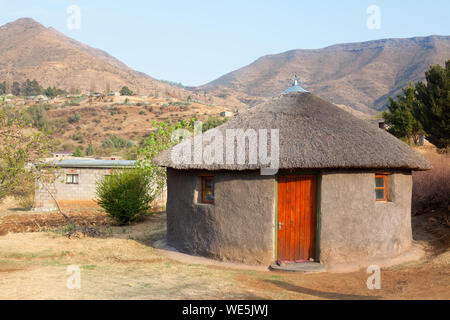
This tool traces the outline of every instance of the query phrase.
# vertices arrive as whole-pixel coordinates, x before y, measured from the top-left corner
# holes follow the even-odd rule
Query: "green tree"
[[[206,122],[202,124],[202,131],[205,132],[216,127],[221,125],[227,122],[230,119],[226,118],[212,117],[210,116]]]
[[[59,90],[55,87],[47,87],[49,88],[45,89],[44,93],[47,97],[52,98],[57,97],[59,94]]]
[[[450,60],[448,60],[443,68],[439,65],[431,66],[426,73],[426,84],[419,82],[416,86],[416,97],[419,102],[415,110],[415,115],[422,125],[428,140],[439,148],[445,149],[449,147],[450,143]]]
[[[127,144],[127,141],[124,139],[118,136],[114,135],[110,135],[109,137],[102,142],[102,147],[105,148],[117,148],[117,149],[121,148],[125,148]]]
[[[15,81],[14,81],[12,86],[12,90],[11,93],[15,96],[20,96],[21,94],[21,87],[19,82]]]
[[[82,157],[84,156],[82,148],[79,145],[75,150],[73,154],[74,157]]]
[[[0,83],[0,94],[3,94],[1,95],[8,93],[6,92],[7,88],[6,81],[4,81]]]
[[[185,133],[194,131],[194,123],[195,119],[191,118],[190,121],[183,120],[176,123],[169,121],[168,123],[162,122],[156,123],[156,121],[152,121],[152,126],[156,129],[150,133],[142,144],[140,149],[138,149],[138,156],[139,158],[137,166],[145,171],[153,181],[153,185],[151,192],[157,195],[162,191],[166,184],[166,172],[165,168],[158,167],[152,160],[161,152],[179,143],[181,141],[174,141],[173,136],[176,130],[181,129]]]
[[[411,84],[406,88],[402,89],[403,95],[397,96],[397,102],[389,96],[389,103],[388,108],[389,112],[383,112],[383,117],[389,126],[388,132],[389,132],[398,138],[409,143],[412,137],[415,144],[418,144],[419,135],[423,134],[421,123],[414,118],[414,111],[417,106],[418,102],[415,95],[415,87]]]
[[[120,91],[121,96],[131,96],[133,95],[133,91],[132,91],[126,86],[124,86]]]
[[[89,144],[86,150],[86,156],[93,156],[95,154],[95,150],[92,144],[93,143],[89,143]]]
[[[35,163],[52,149],[53,143],[48,134],[34,130],[30,130],[29,126],[25,120],[21,117],[11,116],[11,112],[15,112],[15,110],[9,110],[1,109],[0,114],[0,199],[13,192],[18,188],[23,187],[27,181],[34,181],[35,176],[35,172],[27,166],[31,163]]]
[[[22,95],[27,96],[33,96],[41,94],[43,91],[42,87],[39,84],[36,80],[32,80],[27,79],[22,85],[21,92]]]
[[[48,130],[49,128],[49,124],[47,119],[47,115],[46,111],[48,110],[49,106],[47,105],[32,105],[34,106],[30,106],[27,110],[27,114],[30,116],[33,127],[37,128],[40,130]]]

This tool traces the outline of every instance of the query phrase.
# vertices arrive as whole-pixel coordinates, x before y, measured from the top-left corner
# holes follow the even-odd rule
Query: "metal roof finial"
[[[296,75],[294,75],[292,81],[293,79],[293,83],[292,86],[299,86],[299,81]]]
[[[298,75],[294,75],[292,79],[292,86],[288,89],[284,91],[285,93],[296,92],[300,92],[304,93],[309,92],[300,86],[300,81],[297,76]]]

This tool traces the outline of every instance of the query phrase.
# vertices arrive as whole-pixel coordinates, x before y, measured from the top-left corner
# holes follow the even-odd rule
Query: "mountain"
[[[67,89],[92,89],[104,91],[108,81],[112,90],[117,90],[122,86],[127,85],[136,89],[149,89],[164,88],[158,81],[142,73],[136,72],[105,52],[88,46],[67,37],[53,28],[47,28],[32,19],[22,18],[0,27],[0,74],[3,79],[8,78],[12,80],[21,82],[28,78],[35,79],[44,86],[55,86]]]
[[[36,79],[43,87],[52,86],[68,90],[87,90],[105,92],[107,87],[112,91],[119,91],[122,86],[127,86],[139,95],[146,95],[156,92],[162,97],[170,96],[183,99],[191,98],[207,104],[214,104],[241,109],[248,107],[234,97],[222,98],[208,95],[203,92],[196,93],[153,78],[143,73],[134,70],[104,51],[93,48],[68,37],[51,27],[47,28],[30,18],[22,18],[13,22],[0,26],[0,81],[6,81],[10,84],[14,81],[22,82],[27,79]]]
[[[192,88],[183,88],[153,78],[143,73],[134,70],[104,51],[90,47],[64,35],[51,27],[47,28],[30,18],[22,18],[0,27],[0,81],[6,81],[10,84],[14,81],[22,82],[28,78],[35,79],[44,87],[51,86],[66,89],[91,90],[104,92],[109,85],[110,91],[117,91],[123,86],[127,86],[140,95],[147,95],[156,91],[163,97],[170,96],[186,100],[188,96],[205,104],[222,106],[232,109],[245,109],[281,92],[290,85],[290,80],[295,73],[300,77],[305,88],[317,95],[336,104],[350,107],[361,112],[370,113],[383,108],[386,104],[388,95],[394,96],[411,81],[423,80],[425,71],[432,64],[443,64],[450,56],[450,36],[419,37],[407,39],[387,39],[360,43],[342,44],[315,50],[293,50],[279,54],[265,56],[245,67],[225,75],[203,86]]]
[[[225,75],[211,82],[195,89],[222,96],[233,95],[237,97],[244,103],[253,105],[269,97],[281,92],[289,86],[289,82],[295,73],[301,79],[303,87],[315,94],[333,103],[348,106],[363,112],[373,112],[384,108],[389,96],[395,96],[411,81],[424,80],[424,74],[431,64],[444,64],[446,60],[450,58],[450,36],[430,36],[405,39],[388,39],[358,43],[341,44],[314,50],[293,50],[278,54],[264,56],[249,65]]]

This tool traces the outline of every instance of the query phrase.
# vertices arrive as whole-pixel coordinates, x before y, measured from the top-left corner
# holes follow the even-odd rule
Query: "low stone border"
[[[168,245],[166,239],[162,239],[153,243],[152,246],[160,253],[170,259],[187,264],[193,264],[222,267],[228,269],[261,271],[265,272],[273,270],[290,272],[313,273],[329,272],[334,273],[338,273],[357,272],[365,269],[370,265],[377,265],[381,267],[390,267],[419,260],[425,257],[425,253],[423,247],[417,243],[414,243],[408,251],[397,257],[389,259],[380,260],[369,263],[362,262],[358,264],[341,264],[330,266],[325,266],[318,264],[291,266],[286,266],[282,267],[274,265],[269,267],[248,265],[228,262],[223,262],[203,257],[190,255],[183,253]]]
[[[162,239],[153,243],[152,246],[160,253],[168,258],[182,263],[189,264],[196,264],[201,265],[223,267],[223,268],[241,270],[249,270],[266,272],[270,271],[268,267],[264,266],[256,266],[227,262],[223,262],[203,257],[195,256],[179,252],[175,248],[168,246],[166,239]]]
[[[358,263],[354,264],[343,264],[331,265],[327,266],[327,271],[330,272],[337,273],[356,272],[360,271],[365,270],[371,265],[376,265],[381,268],[385,268],[392,267],[408,263],[412,263],[420,260],[426,257],[425,251],[422,245],[418,244],[420,243],[413,242],[410,248],[400,255],[392,258],[378,259],[369,262],[367,261],[362,261]]]

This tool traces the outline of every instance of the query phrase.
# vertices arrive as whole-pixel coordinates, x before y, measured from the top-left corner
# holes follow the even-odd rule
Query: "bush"
[[[205,132],[209,130],[217,127],[227,122],[228,120],[228,118],[211,117],[211,115],[206,122],[202,124],[202,131]]]
[[[109,137],[102,142],[102,147],[105,148],[111,148],[116,149],[129,148],[134,146],[133,142],[129,141],[127,141],[124,139],[118,136],[114,135],[110,135]],[[120,131],[121,129],[118,128]]]
[[[84,156],[82,148],[79,145],[75,150],[73,154],[74,157],[82,157]]]
[[[106,212],[111,217],[120,225],[129,224],[141,220],[150,208],[150,203],[154,200],[154,196],[150,194],[151,186],[151,179],[143,170],[137,169],[115,171],[112,175],[104,177],[97,185],[96,193],[98,198],[97,202]]]
[[[124,86],[120,91],[121,96],[132,96],[134,94],[133,91],[128,88],[129,87]]]
[[[80,114],[77,112],[75,112],[72,118],[71,116],[68,120],[69,123],[74,124],[72,123],[77,123],[81,118]]]
[[[450,154],[445,154],[428,153],[424,155],[431,163],[433,167],[432,170],[413,173],[413,211],[415,214],[428,209],[447,208],[450,204]]]
[[[83,134],[82,136],[81,132],[77,132],[71,136],[72,140],[77,141],[80,143],[83,143],[84,139],[83,138]]]
[[[10,195],[13,196],[20,208],[25,209],[30,209],[34,206],[35,188],[35,181],[33,175],[25,175],[22,180],[20,184],[10,191]]]
[[[33,127],[37,128],[41,130],[48,130],[49,128],[49,124],[47,119],[47,115],[46,111],[48,111],[50,107],[47,105],[36,105],[28,107],[27,111],[28,115],[27,118],[30,118]]]

